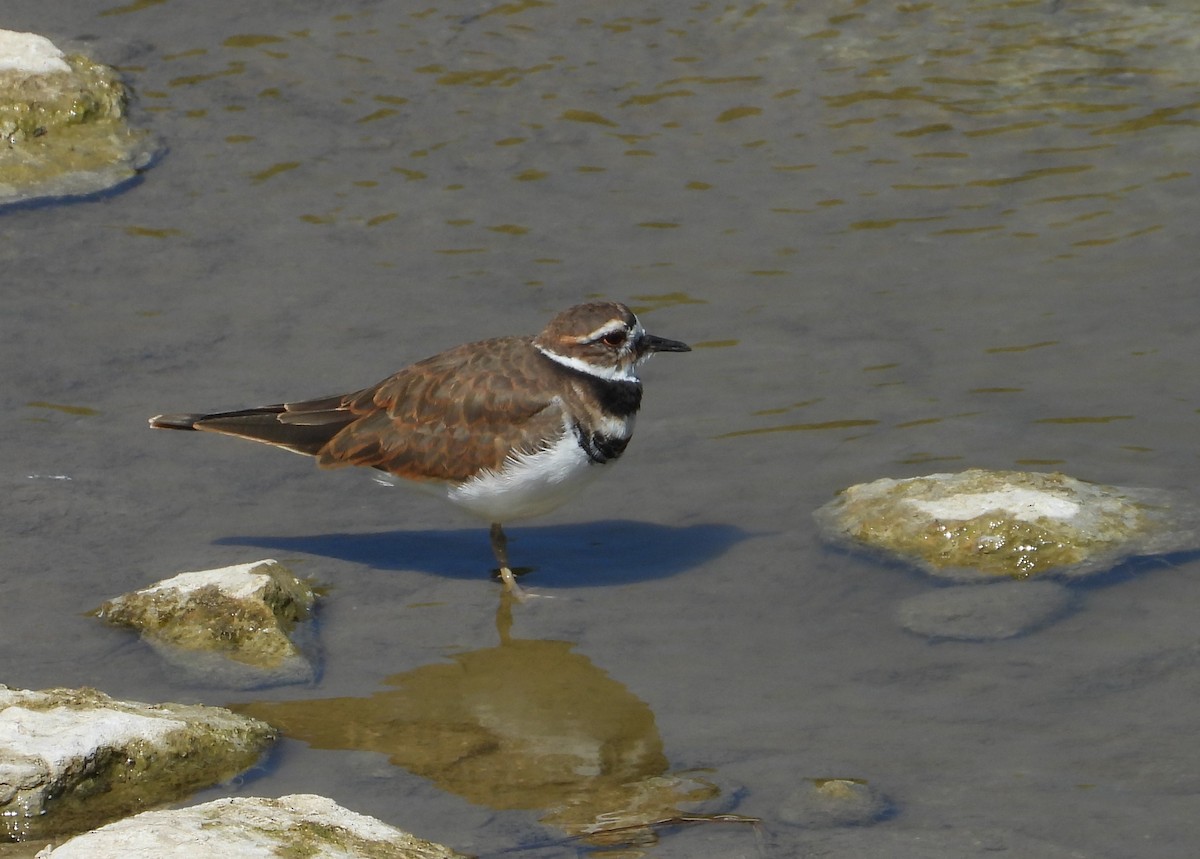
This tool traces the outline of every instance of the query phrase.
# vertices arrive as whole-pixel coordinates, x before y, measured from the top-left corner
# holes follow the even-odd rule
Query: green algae
[[[1023,578],[1081,563],[1099,547],[1106,547],[1110,541],[1104,538],[1092,539],[1046,517],[1032,523],[1017,521],[998,513],[991,516],[982,516],[959,522],[936,522],[926,531],[913,535],[913,543],[896,547],[898,551],[926,552],[923,557],[938,568],[970,566],[985,573]]]
[[[34,75],[17,70],[0,70],[0,136],[11,145],[46,135],[70,126],[122,119],[127,103],[127,91],[114,70],[80,55],[72,55],[64,58],[71,70]]]
[[[154,147],[147,133],[129,128],[125,119],[129,93],[114,69],[79,55],[64,57],[71,70],[36,75],[12,69],[0,71],[0,203],[39,197],[92,193],[122,182],[147,163]]]
[[[95,416],[100,414],[100,412],[89,407],[64,404],[59,404],[42,401],[31,401],[26,403],[26,407],[48,409],[57,411],[74,416]]]
[[[367,859],[452,859],[461,855],[439,845],[410,836],[402,844],[365,838],[339,825],[311,820],[303,820],[283,830],[261,830],[264,835],[279,841],[273,852],[282,859],[310,859],[335,853]]]

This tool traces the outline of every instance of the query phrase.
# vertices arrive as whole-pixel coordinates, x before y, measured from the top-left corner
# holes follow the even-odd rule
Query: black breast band
[[[625,437],[607,436],[600,433],[590,433],[585,431],[577,421],[573,427],[578,443],[588,456],[591,462],[601,464],[619,458],[627,446],[629,439]]]

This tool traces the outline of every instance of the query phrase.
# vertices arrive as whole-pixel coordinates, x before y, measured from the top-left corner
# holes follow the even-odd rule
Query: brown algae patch
[[[958,579],[1009,577],[1021,579],[1052,573],[1078,576],[1108,568],[1124,557],[1189,548],[1194,544],[1194,526],[1183,527],[1182,507],[1167,493],[1155,490],[1114,487],[1084,482],[1063,474],[972,469],[958,473],[945,473],[898,480],[886,478],[849,487],[814,514],[827,538],[871,548],[914,564],[935,575]]]

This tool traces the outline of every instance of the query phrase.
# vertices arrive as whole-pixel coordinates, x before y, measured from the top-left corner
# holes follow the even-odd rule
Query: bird
[[[578,304],[555,315],[538,335],[500,337],[461,345],[412,364],[374,385],[350,393],[231,411],[156,415],[148,420],[152,428],[216,433],[255,441],[314,458],[320,467],[364,466],[385,472],[384,481],[409,482],[490,523],[491,546],[506,593],[523,596],[510,565],[503,523],[539,516],[557,508],[620,458],[630,441],[643,393],[638,366],[657,352],[691,352],[688,344],[648,333],[626,304],[606,301]]]

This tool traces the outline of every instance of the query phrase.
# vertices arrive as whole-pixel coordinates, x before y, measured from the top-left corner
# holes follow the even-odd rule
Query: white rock
[[[243,599],[259,595],[271,583],[270,568],[280,566],[278,561],[270,558],[258,561],[208,570],[182,573],[138,591],[139,596],[175,591],[182,596],[187,596],[203,588],[214,586],[229,598]]]
[[[60,779],[69,765],[92,754],[101,746],[129,745],[139,742],[154,744],[173,732],[186,729],[186,721],[113,710],[93,709],[83,710],[60,707],[44,710],[33,710],[17,705],[0,710],[0,747],[17,756],[40,759],[44,763],[51,778]]]
[[[0,840],[41,838],[78,832],[155,804],[177,800],[198,789],[225,780],[252,765],[276,734],[263,722],[216,707],[172,704],[153,705],[115,700],[93,689],[32,691],[0,687]]]
[[[1016,520],[1027,522],[1035,522],[1041,518],[1068,520],[1073,518],[1080,512],[1081,504],[1044,491],[1017,487],[1009,487],[1002,490],[964,494],[936,500],[920,499],[906,499],[904,503],[911,505],[931,518],[953,520],[969,520],[993,511],[999,511]]]
[[[448,848],[423,840],[373,818],[347,810],[330,799],[314,795],[292,795],[276,799],[256,798],[226,798],[189,808],[146,812],[73,838],[55,849],[47,848],[38,854],[38,859],[218,859],[276,859],[280,856],[303,856],[312,859],[454,859],[461,856]]]
[[[56,72],[70,72],[70,66],[65,62],[63,53],[47,38],[37,34],[0,29],[0,71],[11,70],[35,74],[46,74]]]

